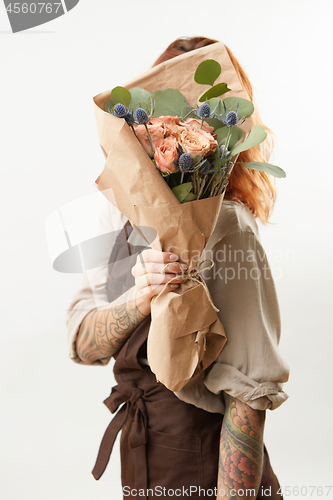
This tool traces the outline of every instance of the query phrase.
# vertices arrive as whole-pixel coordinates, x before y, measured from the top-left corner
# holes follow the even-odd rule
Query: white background
[[[12,35],[3,4],[0,5],[0,44],[1,78],[0,88],[1,160],[1,306],[1,379],[3,387],[1,401],[1,497],[7,500],[31,498],[35,500],[101,500],[121,498],[119,459],[117,446],[106,473],[98,483],[90,474],[102,435],[111,416],[102,403],[113,385],[112,366],[102,367],[78,366],[68,359],[64,315],[73,293],[80,286],[81,276],[56,273],[48,253],[44,225],[49,215],[65,204],[96,193],[93,183],[104,167],[104,158],[99,148],[91,97],[98,93],[124,83],[149,68],[169,43],[179,36],[206,36],[220,40],[228,45],[246,70],[254,86],[256,102],[263,120],[276,134],[276,147],[272,162],[284,168],[288,177],[277,181],[279,196],[270,226],[260,230],[276,279],[283,324],[281,351],[291,367],[291,377],[285,389],[291,398],[274,412],[268,412],[265,439],[273,466],[283,486],[308,486],[307,498],[317,498],[316,492],[310,497],[310,486],[332,485],[332,367],[332,312],[332,217],[331,200],[333,175],[330,157],[332,118],[332,4],[330,0],[231,1],[217,0],[202,2],[169,0],[165,5],[149,0],[119,2],[83,0],[69,13],[47,24],[25,32]]]

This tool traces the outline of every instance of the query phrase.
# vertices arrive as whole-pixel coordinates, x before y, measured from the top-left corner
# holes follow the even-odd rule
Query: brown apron
[[[108,427],[102,440],[93,473],[95,479],[99,479],[106,467],[118,432],[122,429],[120,446],[121,460],[121,475],[124,497],[131,499],[175,496],[195,500],[209,496],[214,499],[212,492],[217,486],[220,434],[223,415],[219,413],[211,413],[182,401],[162,384],[158,382],[148,366],[139,364],[138,358],[146,356],[146,344],[150,321],[150,315],[142,322],[115,356],[114,374],[118,385],[112,388],[111,395],[103,402],[113,414],[122,405]],[[128,222],[118,236],[110,258],[109,266],[108,293],[110,302],[118,297],[134,285],[134,279],[130,271],[134,265],[138,254],[145,247],[132,247],[127,240],[132,228]],[[281,499],[282,495],[277,495],[279,483],[271,467],[266,448],[264,448],[264,465],[262,479],[257,499]],[[126,258],[128,262],[125,269],[122,260]],[[268,496],[268,488],[272,492]]]

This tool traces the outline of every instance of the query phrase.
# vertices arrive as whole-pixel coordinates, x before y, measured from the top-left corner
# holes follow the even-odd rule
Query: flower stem
[[[232,127],[229,127],[227,136],[226,140],[226,144],[225,145],[227,151],[228,149],[228,148],[232,132]]]
[[[198,195],[200,186],[199,183],[199,179],[198,175],[199,175],[198,169],[197,169],[192,173],[191,177],[191,181],[193,185],[193,192],[197,197]]]
[[[144,123],[145,129],[146,129],[149,141],[152,153],[153,156],[154,154],[154,150],[153,146],[149,132],[148,128],[146,123]]]
[[[137,137],[135,130],[133,126],[134,125],[130,125],[133,131],[135,136]]]
[[[204,196],[207,192],[209,187],[213,180],[215,175],[216,175],[217,172],[214,172],[211,176],[207,185],[204,192]]]
[[[193,113],[194,109],[193,107],[185,116],[181,118],[181,121],[183,121],[189,116]]]
[[[200,180],[200,186],[199,191],[197,197],[198,201],[199,200],[202,194],[203,190],[205,186],[205,180],[206,179],[202,178]]]
[[[218,185],[217,195],[221,195],[227,186],[230,175],[235,163],[238,156],[237,154],[237,157],[236,156],[235,160],[230,160],[227,165],[227,168],[219,186]]]
[[[209,197],[212,197],[216,195],[217,193],[218,186],[221,181],[221,171],[220,171],[216,173],[216,178],[215,178],[212,186],[211,189]]]

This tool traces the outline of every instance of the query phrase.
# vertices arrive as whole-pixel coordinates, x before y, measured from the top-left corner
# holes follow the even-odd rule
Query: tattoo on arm
[[[263,436],[265,417],[265,411],[255,410],[245,404],[225,393],[226,412],[223,419],[220,442],[219,474],[218,481],[218,489],[225,491],[225,496],[218,496],[218,498],[256,498],[261,480],[263,461]]]
[[[137,305],[137,293],[135,288],[133,287],[116,300],[111,303],[109,308],[101,310],[96,310],[92,311],[86,316],[81,325],[77,341],[77,352],[79,357],[84,361],[88,363],[98,359],[109,358],[119,350],[138,325],[145,319],[146,315],[141,312]]]

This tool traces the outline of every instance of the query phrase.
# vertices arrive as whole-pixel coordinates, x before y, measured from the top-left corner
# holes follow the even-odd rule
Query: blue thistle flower
[[[182,118],[182,122],[183,121],[190,115],[194,115],[198,117],[198,118],[202,120],[212,118],[214,118],[216,109],[219,105],[219,101],[213,110],[211,112],[211,108],[207,101],[199,107],[196,104],[196,109],[191,108],[189,112]]]
[[[125,117],[127,114],[127,109],[123,104],[119,103],[115,105],[112,112],[113,115],[120,118],[125,118]]]
[[[213,171],[214,170],[213,166],[211,162],[207,160],[206,159],[202,166],[202,173],[207,174]]]
[[[197,113],[197,114],[201,120],[202,119],[209,118],[210,116],[211,111],[210,107],[208,103],[204,103],[199,109]]]
[[[236,125],[238,121],[237,113],[234,111],[229,111],[226,116],[225,120],[228,127],[232,127]]]
[[[142,108],[140,107],[136,109],[135,114],[135,120],[140,124],[146,124],[149,120],[149,118],[147,112]]]
[[[126,114],[126,116],[124,116],[124,118],[128,125],[132,126],[134,122],[134,117],[132,112],[128,110]]]
[[[230,128],[241,124],[245,121],[246,117],[246,115],[239,119],[238,117],[239,105],[239,101],[238,103],[235,111],[231,111],[227,112],[227,109],[224,101],[223,100],[223,105],[225,116],[225,117],[219,114],[215,114],[214,117],[220,120],[225,125]]]
[[[178,163],[179,167],[182,172],[190,172],[193,162],[193,160],[190,154],[186,153],[184,153],[180,155]]]

